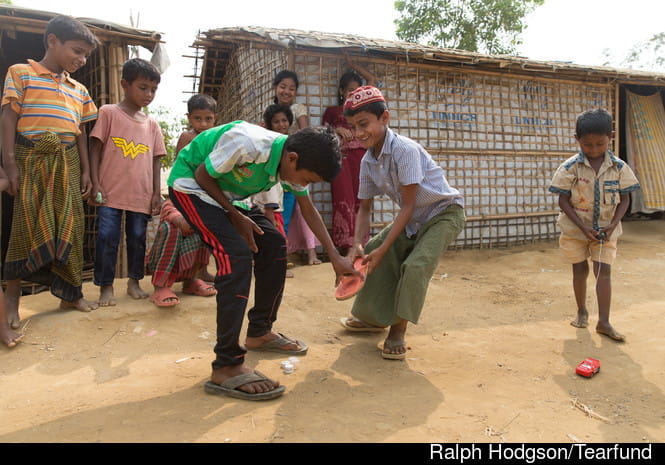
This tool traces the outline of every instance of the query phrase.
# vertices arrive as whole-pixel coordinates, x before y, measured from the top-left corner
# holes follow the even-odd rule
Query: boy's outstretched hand
[[[360,245],[353,245],[349,250],[346,256],[353,263],[356,257],[363,257],[362,265],[368,264],[367,271],[368,275],[372,273],[380,264],[386,252],[384,248],[380,247],[374,250],[365,256],[363,247]]]
[[[367,273],[368,275],[372,273],[380,264],[385,254],[383,247],[379,247],[368,254],[363,260],[363,265],[368,263]]]
[[[336,288],[338,286],[343,276],[352,274],[357,276],[362,277],[361,273],[354,269],[353,264],[353,259],[348,256],[344,257],[338,254],[334,254],[336,255],[330,257],[332,265],[336,275],[335,286]]]

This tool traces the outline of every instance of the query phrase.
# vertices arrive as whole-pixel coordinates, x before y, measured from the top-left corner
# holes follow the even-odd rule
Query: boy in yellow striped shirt
[[[82,67],[99,42],[84,24],[68,16],[57,16],[48,23],[44,36],[45,54],[41,61],[28,60],[28,64],[15,64],[9,68],[2,97],[2,159],[9,183],[8,193],[14,197],[14,208],[10,238],[3,270],[7,281],[6,297],[8,322],[15,330],[19,325],[20,283],[22,279],[49,285],[52,293],[61,300],[61,307],[89,311],[97,307],[83,298],[81,282],[83,259],[83,198],[88,196],[92,187],[89,174],[86,133],[83,124],[97,118],[97,109],[84,86],[71,78],[70,74]]]

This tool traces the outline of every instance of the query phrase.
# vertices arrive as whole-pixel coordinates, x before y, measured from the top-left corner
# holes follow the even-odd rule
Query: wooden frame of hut
[[[120,82],[123,63],[130,57],[130,47],[143,47],[154,52],[161,42],[161,34],[151,31],[145,31],[90,18],[77,18],[91,29],[101,43],[93,53],[84,67],[72,76],[86,86],[98,107],[104,104],[120,102],[123,96]],[[11,65],[31,59],[40,60],[44,54],[43,36],[47,22],[59,14],[10,5],[0,4],[0,73],[2,77],[2,88],[7,70]],[[91,277],[94,261],[96,229],[96,208],[86,205],[86,228],[84,238],[84,280]],[[0,235],[3,259],[7,247],[11,217],[12,198],[3,193],[2,212],[2,231]],[[125,246],[121,244],[119,253],[117,277],[126,276]]]
[[[306,105],[313,125],[319,124],[326,107],[336,104],[339,77],[347,70],[345,54],[372,72],[379,81],[391,114],[391,126],[396,132],[420,142],[443,167],[450,183],[461,190],[466,200],[467,226],[456,242],[455,247],[490,247],[532,242],[556,237],[557,197],[547,191],[553,172],[561,162],[578,150],[573,136],[577,115],[586,110],[603,106],[614,115],[616,124],[615,153],[626,159],[626,135],[630,130],[626,115],[626,92],[655,94],[662,104],[665,75],[628,70],[583,66],[560,62],[541,62],[513,56],[494,56],[409,43],[364,38],[350,35],[236,26],[200,32],[193,45],[195,65],[193,91],[211,95],[218,101],[219,123],[240,119],[258,123],[264,110],[274,97],[270,82],[279,70],[288,69],[297,72],[300,83],[297,101]],[[331,205],[328,185],[314,185],[311,189],[312,197],[329,227],[331,222]],[[395,216],[395,205],[386,197],[374,202],[373,228],[382,227]],[[649,122],[662,131],[665,126],[664,119]],[[665,150],[658,154],[662,163]]]

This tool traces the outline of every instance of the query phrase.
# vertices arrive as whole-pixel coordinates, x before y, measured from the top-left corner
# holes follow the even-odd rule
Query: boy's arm
[[[159,215],[162,201],[161,196],[161,156],[153,157],[153,192],[151,200],[151,213],[153,217]]]
[[[363,242],[369,233],[373,199],[361,199],[356,217],[355,224],[354,241],[353,245],[349,250],[347,254],[347,258],[354,260],[356,256],[364,256]]]
[[[7,190],[9,186],[9,182],[5,172],[0,166],[0,192],[3,192]]]
[[[559,194],[559,206],[566,216],[583,232],[585,236],[591,240],[598,241],[598,237],[596,236],[596,232],[592,227],[585,224],[576,213],[573,206],[570,202],[570,196],[565,194]]]
[[[318,211],[314,206],[309,195],[295,196],[301,211],[302,215],[310,229],[321,243],[330,258],[331,262],[336,274],[336,278],[335,285],[338,285],[341,279],[343,274],[358,274],[353,268],[352,263],[349,259],[342,257],[337,250]]]
[[[416,195],[419,185],[417,184],[402,185],[400,191],[401,196],[400,209],[387,236],[381,245],[376,249],[369,253],[363,262],[369,264],[367,273],[369,274],[378,267],[381,262],[383,257],[398,237],[403,231],[408,223],[411,219],[415,208]]]
[[[81,173],[81,192],[84,199],[88,198],[92,191],[93,185],[90,176],[90,169],[88,147],[88,139],[84,124],[80,124],[80,128],[81,134],[77,138],[77,143],[80,161]]]
[[[227,198],[213,177],[207,172],[205,162],[199,165],[195,172],[194,177],[199,186],[203,189],[218,203],[227,211],[227,215],[237,231],[246,242],[254,253],[259,252],[253,236],[254,233],[263,234],[261,228],[248,217],[238,211]]]
[[[99,177],[99,169],[101,161],[101,155],[103,147],[102,141],[95,137],[90,137],[89,144],[89,161],[90,177],[92,184],[92,191],[90,197],[91,202],[97,205],[100,205],[104,203],[106,195],[101,185]],[[102,202],[97,202],[98,192]]]
[[[376,87],[377,85],[377,80],[375,76],[368,70],[362,66],[358,64],[353,62],[348,53],[349,52],[344,52],[345,59],[348,65],[358,73],[366,81],[366,85]]]
[[[11,104],[5,104],[2,108],[2,114],[0,117],[0,125],[2,145],[0,148],[2,155],[3,166],[6,173],[9,185],[7,191],[10,195],[15,196],[18,192],[18,187],[19,173],[15,162],[14,147],[14,143],[16,136],[16,129],[18,118],[18,114],[11,108]]]
[[[615,229],[619,224],[626,213],[630,205],[630,193],[620,194],[620,201],[616,209],[611,222],[603,228],[598,232],[605,232],[607,238],[609,239]]]

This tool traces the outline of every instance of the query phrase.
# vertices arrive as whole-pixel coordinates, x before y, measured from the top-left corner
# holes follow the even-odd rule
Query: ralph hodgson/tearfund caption
[[[443,461],[450,460],[462,463],[466,461],[523,461],[529,464],[544,460],[574,461],[581,460],[643,460],[647,461],[652,459],[652,444],[636,445],[606,444],[602,445],[576,443],[564,445],[548,445],[504,444],[467,445],[457,444],[430,444],[430,461]]]

